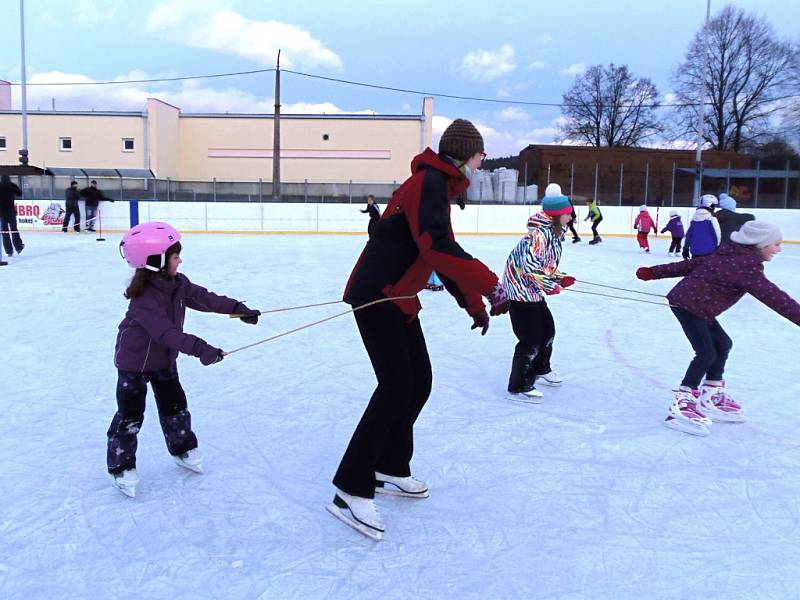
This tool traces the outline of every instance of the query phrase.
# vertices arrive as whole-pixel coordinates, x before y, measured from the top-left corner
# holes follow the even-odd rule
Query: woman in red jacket
[[[635,274],[643,281],[673,277],[684,277],[667,295],[671,307],[695,353],[670,406],[664,425],[694,435],[709,436],[711,421],[744,422],[743,410],[726,392],[723,378],[724,366],[733,343],[715,318],[739,301],[747,292],[795,324],[800,326],[800,304],[767,279],[764,273],[763,262],[771,260],[781,250],[782,236],[777,226],[761,221],[750,221],[731,235],[731,241],[723,243],[714,254],[652,267],[640,267]]]

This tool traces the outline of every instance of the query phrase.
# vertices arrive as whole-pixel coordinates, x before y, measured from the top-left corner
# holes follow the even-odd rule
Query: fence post
[[[524,165],[524,176],[523,199],[523,205],[527,204],[527,198],[528,176],[528,165],[527,160]]]
[[[263,198],[262,189],[263,183],[262,178],[259,178],[258,182],[258,193],[259,203],[263,203]],[[263,209],[262,211],[262,231],[263,229]]]
[[[619,199],[619,206],[622,206],[623,189],[624,175],[624,163],[620,163],[620,176]]]
[[[599,164],[597,161],[595,164],[594,192],[594,200],[598,202],[598,186],[599,168]]]
[[[755,185],[755,190],[754,207],[757,208],[758,206],[759,191],[760,185],[760,170],[761,162],[759,159],[757,162],[756,174]]]
[[[170,200],[170,187],[171,189],[170,181],[170,177],[168,177],[166,178],[166,182],[167,202],[171,201]]]
[[[646,206],[648,201],[649,183],[649,161],[647,161],[646,163],[645,186],[644,203]]]
[[[570,200],[572,200],[574,188],[574,162],[572,162],[570,168],[570,177],[569,186],[570,190],[569,194],[570,196]]]
[[[730,189],[730,181],[731,165],[731,161],[729,161],[726,176],[726,193],[729,193]]]
[[[212,196],[213,202],[216,202],[217,198],[216,197],[216,185],[217,181],[215,176],[212,180]]]
[[[788,200],[789,184],[789,180],[790,160],[787,158],[786,163],[785,179],[784,200],[784,208],[788,208]]]
[[[352,179],[350,179],[349,182],[348,189],[349,203],[352,204]]]
[[[307,203],[308,201],[308,179],[304,179],[304,202]]]
[[[671,197],[670,206],[674,206],[675,185],[676,164],[674,160],[672,166],[671,189]]]
[[[550,180],[551,164],[552,163],[548,162],[547,173],[547,185],[551,184],[550,183]]]
[[[119,196],[120,201],[124,200],[123,182],[123,178],[120,174],[119,179],[120,183],[119,184],[120,198]]]

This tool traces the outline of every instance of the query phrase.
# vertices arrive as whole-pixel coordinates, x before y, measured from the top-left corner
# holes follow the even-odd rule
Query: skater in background
[[[586,201],[588,209],[588,213],[584,221],[590,220],[592,223],[591,230],[592,228],[593,238],[588,244],[593,245],[602,242],[602,240],[598,233],[597,228],[602,221],[603,217],[596,199],[588,198]]]
[[[637,241],[640,248],[644,249],[646,253],[650,253],[650,248],[648,236],[651,231],[655,234],[657,231],[655,223],[645,204],[639,207],[639,212],[634,222],[633,226],[637,231]]]
[[[80,194],[78,190],[78,185],[77,181],[71,181],[70,186],[65,189],[65,206],[66,210],[62,227],[62,232],[67,232],[69,227],[70,217],[74,218],[74,232],[80,232],[80,210],[79,206]]]
[[[572,235],[572,243],[577,243],[581,241],[579,236],[575,227],[575,223],[577,219],[577,215],[571,198],[568,198],[571,208],[570,219],[567,225]]]
[[[703,195],[700,200],[698,207],[693,215],[686,234],[682,255],[685,260],[692,257],[709,255],[715,252],[720,243],[721,237],[720,226],[714,215],[714,210],[717,204],[717,198],[712,195]]]
[[[369,214],[368,233],[369,240],[373,238],[374,231],[377,226],[381,216],[380,211],[373,195],[367,195],[367,205],[365,209],[360,211],[365,214]]]
[[[13,256],[15,249],[18,255],[25,247],[18,230],[17,217],[15,203],[16,198],[22,196],[22,191],[10,178],[6,173],[0,176],[0,235],[5,252],[9,257]]]
[[[247,315],[240,320],[256,325],[260,313],[233,299],[217,295],[193,283],[177,270],[181,262],[181,235],[167,223],[150,222],[137,225],[124,235],[119,250],[130,267],[137,269],[124,295],[130,302],[125,317],[120,324],[116,342],[114,362],[118,370],[118,381],[116,391],[117,409],[107,433],[107,467],[115,486],[131,497],[135,496],[137,436],[143,422],[148,381],[153,389],[161,426],[168,450],[178,465],[202,473],[202,458],[197,448],[197,439],[191,428],[191,419],[185,395],[179,380],[176,362],[179,352],[198,357],[203,365],[210,365],[222,360],[223,352],[198,337],[182,332],[186,308],[206,312]]]
[[[441,291],[445,288],[435,271],[433,271],[430,276],[427,283],[426,288],[431,291]]]
[[[666,225],[661,231],[661,233],[669,232],[671,235],[671,243],[669,249],[669,256],[679,256],[681,251],[681,244],[684,237],[684,226],[681,217],[676,209],[671,209],[669,213],[670,217]]]
[[[84,188],[80,192],[80,196],[85,199],[86,223],[86,231],[95,232],[95,221],[97,217],[98,208],[101,201],[107,201],[114,202],[114,200],[105,196],[101,190],[97,186],[97,180],[92,180],[89,187]]]
[[[509,311],[513,330],[518,340],[514,353],[508,387],[511,399],[527,402],[541,403],[542,393],[534,387],[537,380],[547,385],[560,386],[563,380],[552,368],[550,363],[555,333],[554,320],[545,300],[546,296],[557,294],[564,288],[575,283],[575,279],[558,271],[565,228],[571,217],[572,208],[567,197],[563,195],[559,184],[549,184],[546,189],[541,212],[531,216],[527,224],[528,232],[509,255],[504,272],[503,285],[511,302]]]
[[[410,463],[414,447],[414,424],[430,394],[432,382],[431,366],[418,314],[421,307],[416,294],[424,288],[432,270],[436,271],[447,289],[473,320],[472,329],[489,330],[489,317],[481,297],[489,297],[492,317],[507,312],[509,303],[496,275],[482,263],[464,251],[455,240],[450,218],[451,200],[461,198],[469,185],[469,177],[485,156],[482,136],[471,122],[456,118],[441,135],[438,154],[428,148],[411,161],[411,175],[392,196],[373,239],[364,248],[347,282],[343,300],[354,307],[385,298],[412,297],[379,303],[354,313],[359,332],[374,369],[378,384],[354,432],[334,477],[335,495],[327,510],[342,521],[372,539],[382,539],[385,527],[373,500],[376,491],[411,498],[426,498],[429,494],[427,484],[412,476]]]
[[[800,326],[800,305],[765,277],[763,263],[771,260],[781,249],[782,235],[777,226],[761,221],[749,221],[731,235],[731,240],[722,244],[714,255],[650,267],[640,267],[635,274],[643,281],[673,277],[684,277],[667,295],[671,307],[695,353],[669,408],[665,422],[666,426],[695,435],[708,436],[713,421],[740,422],[745,421],[743,408],[727,394],[723,374],[732,342],[717,320],[718,316],[732,306],[748,293],[795,324]]]
[[[720,229],[722,241],[729,241],[732,233],[739,230],[743,224],[749,221],[755,220],[755,216],[748,213],[738,213],[735,198],[725,193],[721,193],[719,199],[719,209],[715,213]]]

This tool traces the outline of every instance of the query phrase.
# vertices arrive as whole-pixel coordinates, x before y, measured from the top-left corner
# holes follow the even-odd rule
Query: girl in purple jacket
[[[251,324],[257,324],[260,311],[249,309],[241,302],[215,294],[190,282],[185,275],[178,273],[181,249],[180,234],[167,223],[151,222],[135,226],[124,236],[120,246],[121,255],[136,271],[124,295],[130,302],[126,315],[120,324],[116,342],[114,363],[118,370],[118,381],[116,391],[117,409],[107,433],[107,466],[115,487],[130,497],[135,497],[137,436],[143,421],[148,381],[153,388],[161,426],[168,450],[177,464],[196,472],[202,472],[202,459],[197,447],[197,439],[191,428],[191,418],[177,372],[177,357],[180,352],[198,357],[204,366],[223,360],[223,352],[195,336],[183,332],[185,309],[226,314],[236,313],[246,315],[242,320]]]
[[[732,342],[721,326],[716,317],[736,303],[747,292],[795,324],[800,326],[800,305],[765,277],[763,263],[770,260],[781,250],[782,234],[776,226],[760,221],[749,221],[731,235],[731,241],[723,243],[714,254],[652,267],[640,267],[635,274],[643,281],[672,277],[684,277],[667,295],[671,307],[695,353],[670,406],[664,425],[694,435],[709,436],[712,421],[741,422],[745,420],[742,408],[725,391],[723,372]]]
[[[683,222],[676,209],[671,209],[669,214],[670,216],[668,223],[661,231],[661,233],[670,232],[672,240],[669,249],[669,255],[673,257],[673,252],[676,257],[680,255],[681,251],[681,243],[685,235]]]

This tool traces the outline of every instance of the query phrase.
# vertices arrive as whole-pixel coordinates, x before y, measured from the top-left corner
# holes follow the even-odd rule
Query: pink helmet
[[[170,225],[166,223],[154,221],[136,225],[127,232],[120,243],[120,254],[132,268],[143,268],[153,271],[158,271],[166,265],[165,255],[168,248],[181,239],[180,233]],[[157,255],[160,259],[159,266],[154,266],[147,263],[149,257]]]

